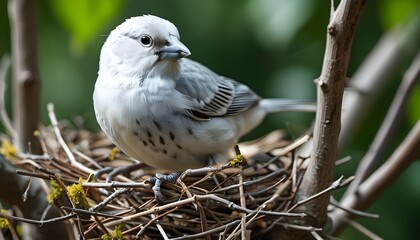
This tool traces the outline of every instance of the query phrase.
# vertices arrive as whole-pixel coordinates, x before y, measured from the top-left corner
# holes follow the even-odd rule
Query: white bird
[[[97,120],[102,129],[113,142],[117,146],[129,156],[157,169],[173,172],[213,165],[227,161],[227,155],[239,138],[260,124],[268,113],[284,111],[315,111],[315,105],[307,102],[287,99],[262,99],[245,85],[217,74],[201,64],[185,58],[190,55],[189,49],[181,42],[177,28],[171,22],[152,15],[145,15],[128,19],[111,32],[101,50],[99,71],[93,95],[94,105]]]

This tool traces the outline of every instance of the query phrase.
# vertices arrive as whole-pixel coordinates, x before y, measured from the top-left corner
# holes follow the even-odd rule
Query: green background
[[[262,96],[307,99],[316,99],[314,80],[320,75],[325,46],[326,27],[330,10],[329,1],[291,0],[211,0],[148,1],[74,0],[38,1],[37,24],[40,69],[42,81],[42,122],[47,125],[46,103],[53,102],[58,119],[75,119],[82,115],[86,127],[98,132],[98,126],[94,118],[92,103],[92,93],[97,74],[100,48],[111,30],[127,18],[144,14],[158,15],[171,21],[179,28],[182,42],[192,51],[191,58],[204,64],[216,72],[247,84]],[[381,219],[357,219],[381,237],[388,239],[414,239],[417,234],[420,196],[420,166],[416,162],[379,199],[368,211],[381,214]],[[354,41],[348,76],[353,74],[384,32],[399,24],[404,24],[414,16],[420,14],[418,0],[380,1],[367,1],[366,7],[358,25]],[[403,60],[403,67],[394,74],[393,79],[380,96],[379,100],[350,145],[340,156],[352,156],[351,162],[337,168],[337,176],[354,174],[357,163],[366,151],[382,120],[404,73],[417,49],[407,50]],[[244,139],[250,139],[263,135],[277,128],[285,128],[292,139],[309,127],[313,119],[311,114],[288,113],[269,117],[262,125]],[[398,145],[420,116],[420,89],[418,85],[398,133],[388,154]],[[7,12],[7,1],[0,1],[0,54],[10,54],[10,30]],[[342,239],[361,239],[366,238],[351,228],[342,235]],[[10,109],[10,93],[8,93],[8,105]]]

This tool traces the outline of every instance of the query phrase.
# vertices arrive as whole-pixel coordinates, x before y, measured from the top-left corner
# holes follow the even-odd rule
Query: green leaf
[[[74,51],[79,54],[83,52],[86,45],[93,37],[97,36],[99,30],[106,25],[108,21],[119,13],[125,0],[51,0],[50,3],[53,11],[58,20],[69,33],[72,39],[72,47]]]

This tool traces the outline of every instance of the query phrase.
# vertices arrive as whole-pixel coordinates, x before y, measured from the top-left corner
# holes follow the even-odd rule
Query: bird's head
[[[115,28],[108,37],[101,51],[99,74],[119,74],[127,76],[145,77],[153,72],[156,67],[161,71],[167,68],[173,68],[178,66],[178,60],[190,55],[190,51],[180,40],[178,31],[174,24],[164,19],[150,15],[145,15],[128,19],[123,23]]]

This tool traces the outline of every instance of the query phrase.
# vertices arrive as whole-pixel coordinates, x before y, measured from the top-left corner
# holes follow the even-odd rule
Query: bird
[[[93,93],[93,103],[96,118],[101,128],[112,142],[127,155],[160,171],[171,172],[179,172],[187,169],[205,167],[227,162],[229,153],[240,138],[259,125],[267,114],[286,111],[302,111],[313,112],[316,108],[312,101],[287,99],[264,99],[244,84],[216,73],[205,66],[189,58],[192,52],[181,42],[178,28],[169,21],[154,15],[143,15],[127,19],[111,31],[101,49],[98,74]]]

